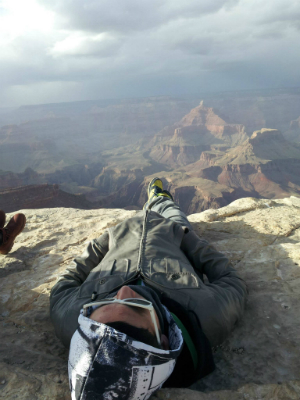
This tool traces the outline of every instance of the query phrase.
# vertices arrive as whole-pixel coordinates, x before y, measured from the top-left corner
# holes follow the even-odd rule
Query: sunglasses
[[[153,304],[149,301],[144,299],[134,298],[122,299],[122,300],[115,298],[106,298],[105,300],[97,302],[90,303],[83,306],[83,315],[87,317],[87,309],[90,307],[97,306],[101,306],[109,304],[121,304],[126,305],[130,307],[136,307],[145,309],[149,310],[153,324],[154,324],[155,332],[158,344],[161,345],[161,342],[158,328],[155,316]]]

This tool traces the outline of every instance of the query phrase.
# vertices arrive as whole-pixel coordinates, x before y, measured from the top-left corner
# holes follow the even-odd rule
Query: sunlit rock
[[[300,243],[300,199],[291,197],[278,200],[259,200],[252,198],[244,198],[236,201],[223,208],[190,215],[189,219],[198,235],[207,239],[228,256],[249,286],[249,300],[243,318],[225,342],[214,350],[216,369],[213,373],[195,384],[189,389],[163,389],[153,397],[163,400],[217,400],[262,399],[275,400],[300,398]],[[120,209],[81,210],[76,209],[56,208],[52,209],[25,210],[27,224],[22,234],[18,237],[11,253],[7,256],[1,256],[0,281],[0,347],[1,351],[0,374],[0,396],[6,399],[70,399],[67,375],[67,363],[68,353],[55,336],[49,317],[49,292],[58,277],[74,257],[80,254],[89,240],[103,233],[105,229],[137,213]]]

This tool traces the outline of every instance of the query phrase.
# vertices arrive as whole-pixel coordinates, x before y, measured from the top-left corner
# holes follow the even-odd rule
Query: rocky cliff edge
[[[216,371],[188,389],[173,390],[165,389],[158,392],[153,398],[160,399],[187,400],[300,399],[300,217],[300,199],[291,197],[278,200],[259,200],[252,198],[241,199],[217,210],[210,210],[188,216],[198,234],[213,243],[221,251],[226,253],[249,286],[249,299],[244,316],[226,341],[214,350]],[[84,210],[57,208],[58,209],[26,210],[27,224],[23,232],[17,239],[12,252],[7,256],[1,256],[0,283],[0,399],[70,399],[67,372],[67,352],[56,338],[49,317],[49,292],[58,277],[73,258],[81,253],[88,241],[104,232],[106,228],[134,215],[137,211],[128,211],[117,209]]]

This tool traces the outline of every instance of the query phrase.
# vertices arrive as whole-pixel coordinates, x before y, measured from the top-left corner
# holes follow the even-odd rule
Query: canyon
[[[49,196],[44,194],[46,185],[59,185],[61,199],[65,200],[64,206],[90,209],[100,207],[116,207],[141,209],[146,200],[148,182],[155,176],[161,177],[165,188],[169,190],[185,212],[189,214],[226,205],[232,201],[244,197],[268,198],[273,199],[300,195],[300,91],[296,88],[287,90],[232,92],[185,98],[157,97],[140,99],[106,100],[27,106],[1,111],[0,132],[0,188],[2,203],[10,212],[19,208],[37,208],[32,191],[35,184],[46,207],[58,206],[57,199],[49,202]],[[22,186],[19,202],[13,201]],[[39,208],[44,207],[41,199]]]

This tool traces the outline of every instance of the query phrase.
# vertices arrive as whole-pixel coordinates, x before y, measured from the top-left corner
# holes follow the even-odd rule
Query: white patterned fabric
[[[72,400],[91,400],[95,399],[112,400],[147,400],[155,391],[159,389],[172,373],[177,359],[183,347],[183,338],[181,332],[168,310],[164,307],[166,312],[166,318],[169,325],[168,334],[170,350],[162,350],[137,341],[122,333],[104,324],[95,321],[83,316],[83,309],[78,320],[79,326],[72,338],[70,347],[68,367],[70,388]]]

